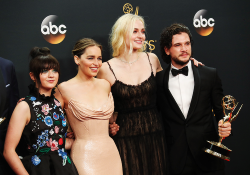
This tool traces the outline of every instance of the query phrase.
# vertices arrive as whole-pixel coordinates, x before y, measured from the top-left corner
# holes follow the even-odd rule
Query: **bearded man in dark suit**
[[[17,81],[15,70],[12,62],[3,58],[0,57],[0,118],[1,122],[0,127],[0,174],[11,174],[13,173],[11,169],[10,169],[3,156],[2,155],[4,144],[6,134],[10,118],[19,98],[18,84]],[[5,120],[2,119],[5,118]]]
[[[157,73],[157,104],[162,116],[166,134],[166,138],[168,149],[171,175],[219,175],[224,174],[224,162],[220,159],[204,152],[203,149],[207,140],[214,141],[218,141],[218,136],[214,122],[212,108],[218,123],[219,135],[223,137],[229,136],[231,132],[231,124],[227,123],[223,124],[221,119],[223,118],[223,110],[221,105],[221,101],[223,97],[223,92],[220,78],[218,76],[216,69],[204,66],[194,66],[190,59],[192,55],[192,46],[193,42],[191,33],[185,25],[176,23],[167,28],[162,32],[160,42],[161,52],[163,60],[170,65],[164,70]]]

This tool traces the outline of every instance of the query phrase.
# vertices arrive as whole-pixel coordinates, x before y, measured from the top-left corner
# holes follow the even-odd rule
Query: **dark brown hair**
[[[31,60],[29,64],[29,71],[32,72],[37,81],[38,87],[39,87],[41,83],[40,78],[40,73],[41,73],[45,70],[55,69],[59,74],[60,76],[60,68],[59,63],[56,58],[51,55],[50,53],[50,49],[46,47],[38,48],[40,47],[34,47],[30,52]]]
[[[101,45],[94,40],[89,38],[84,38],[79,40],[78,40],[75,45],[72,51],[73,56],[75,56],[75,55],[79,57],[79,59],[81,55],[84,54],[84,53],[86,49],[87,48],[91,46],[96,46],[100,48],[102,52],[102,45]]]
[[[160,46],[161,56],[165,63],[166,62],[168,65],[171,61],[171,56],[166,54],[164,49],[165,47],[169,49],[170,49],[172,45],[172,41],[173,35],[179,34],[183,32],[188,34],[190,39],[191,45],[192,47],[193,45],[193,41],[191,33],[187,26],[183,25],[185,24],[177,23],[175,23],[170,26],[164,29],[161,34],[160,42]],[[193,55],[193,51],[192,53],[191,57]]]

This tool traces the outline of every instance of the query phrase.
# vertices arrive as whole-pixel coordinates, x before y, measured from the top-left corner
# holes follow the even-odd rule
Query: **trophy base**
[[[228,149],[227,147],[223,145],[219,142],[207,141],[206,149],[205,147],[204,150],[205,152],[222,159],[228,161],[230,161],[230,157],[229,155],[232,150]]]

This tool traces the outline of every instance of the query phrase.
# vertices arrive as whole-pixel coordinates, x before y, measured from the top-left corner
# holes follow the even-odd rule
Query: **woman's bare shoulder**
[[[108,81],[105,79],[96,79],[97,82],[98,80],[98,84],[100,84],[102,86],[106,87],[110,87],[110,85],[109,81]]]
[[[67,81],[65,81],[59,84],[58,87],[61,91],[62,89],[62,91],[71,87],[72,83],[74,83],[75,79],[73,78]]]
[[[111,59],[107,61],[110,63],[112,63],[116,61],[118,59],[116,58],[111,58]]]
[[[104,62],[101,67],[100,70],[101,71],[106,71],[109,67],[107,62]]]
[[[30,108],[27,102],[25,101],[21,101],[21,102],[17,104],[13,112],[12,117],[12,118],[16,119],[14,118],[19,118],[20,120],[20,116],[22,116],[21,118],[27,117],[26,119],[28,120],[28,116],[30,116]]]
[[[101,79],[105,79],[109,80],[110,78],[111,76],[112,78],[112,71],[111,73],[112,65],[114,68],[114,62],[116,61],[115,58],[113,58],[109,60],[108,59],[108,63],[106,62],[103,63],[98,73],[97,77]]]
[[[150,61],[152,65],[154,70],[156,70],[156,72],[158,72],[162,70],[162,68],[159,60],[156,54],[152,53],[148,53]]]
[[[18,110],[22,110],[22,111],[26,112],[30,110],[28,103],[26,101],[22,101],[16,105],[16,107]]]
[[[101,68],[102,68],[106,69],[110,67],[109,66],[110,65],[114,64],[114,63],[116,60],[116,58],[111,58],[111,59],[103,63]],[[108,65],[108,62],[110,64]]]
[[[149,57],[152,61],[158,61],[159,60],[156,54],[152,53],[148,53]]]
[[[96,79],[98,86],[110,92],[111,88],[111,86],[110,82],[105,79]]]

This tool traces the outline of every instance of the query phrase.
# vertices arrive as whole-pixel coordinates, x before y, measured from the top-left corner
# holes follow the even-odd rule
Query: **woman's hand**
[[[75,137],[73,132],[67,132],[67,138],[72,139],[76,138]]]
[[[200,62],[193,58],[191,58],[189,59],[193,61],[195,66],[198,67],[198,65],[204,66],[205,65],[201,62]]]
[[[109,132],[111,136],[112,136],[116,135],[119,130],[119,125],[118,125],[114,122],[111,124],[109,124]]]

